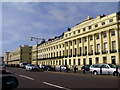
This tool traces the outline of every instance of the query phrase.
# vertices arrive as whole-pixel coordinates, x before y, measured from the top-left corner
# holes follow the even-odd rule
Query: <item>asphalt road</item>
[[[101,75],[103,76],[97,75],[97,76],[90,74],[84,74],[86,75],[82,74],[68,73],[53,72],[49,71],[41,72],[43,71],[26,71],[25,69],[17,68],[7,67],[7,71],[9,72],[5,74],[10,75],[12,75],[16,77],[17,77],[17,78],[19,82],[19,84],[17,88],[27,88],[25,89],[29,88],[30,90],[30,88],[34,89],[36,88],[40,89],[44,88],[49,89],[56,89],[54,90],[58,89],[69,90],[78,89],[82,90],[83,89],[91,89],[95,90],[94,89],[98,90],[98,89],[102,90],[103,89],[108,90],[106,89],[111,90],[116,90],[114,89],[119,90],[117,89],[119,86],[119,81],[120,81],[119,77],[113,76],[106,75],[108,76]]]

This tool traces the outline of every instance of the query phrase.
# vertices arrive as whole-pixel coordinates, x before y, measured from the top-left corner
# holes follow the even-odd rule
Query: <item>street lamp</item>
[[[36,65],[38,65],[38,45],[40,41],[40,40],[45,41],[45,39],[43,38],[31,37],[30,36],[30,41],[36,40],[35,41],[37,46],[36,47]]]

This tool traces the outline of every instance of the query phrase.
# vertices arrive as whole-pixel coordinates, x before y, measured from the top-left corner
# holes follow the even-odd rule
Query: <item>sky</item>
[[[86,16],[90,16],[94,18],[95,18],[99,15],[103,14],[107,15],[118,11],[118,3],[116,2],[2,2],[2,15],[0,13],[0,16],[2,16],[2,43],[1,42],[0,44],[2,44],[2,53],[3,55],[5,52],[9,52],[17,48],[21,45],[21,46],[26,45],[31,45],[29,46],[35,45],[36,42],[35,41],[31,42],[30,39],[30,37],[37,37],[46,39],[46,41],[50,38],[54,38],[55,36],[59,36],[64,32],[66,32],[68,27],[74,27],[74,26],[82,21],[88,17]]]

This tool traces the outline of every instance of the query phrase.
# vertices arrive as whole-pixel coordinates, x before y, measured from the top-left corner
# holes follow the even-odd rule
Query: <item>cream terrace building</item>
[[[8,64],[18,64],[24,62],[31,63],[31,51],[32,47],[27,45],[23,45],[25,46],[20,46],[20,47],[10,52],[9,53],[8,60]]]
[[[89,65],[97,63],[111,63],[115,64],[120,65],[120,38],[119,33],[120,35],[120,31],[119,26],[120,28],[119,21],[119,12],[115,13],[113,13],[107,16],[103,15],[97,16],[97,17],[93,19],[89,15],[87,19],[82,22],[78,24],[74,27],[70,29],[69,27],[68,30],[68,31],[64,33],[60,36],[53,39],[49,39],[46,43],[40,44],[39,43],[38,50],[38,63],[40,64],[57,66],[55,65],[68,65],[69,67],[76,66],[80,67],[85,64],[89,64]],[[36,45],[34,45],[32,51],[32,63],[35,64],[36,64]]]

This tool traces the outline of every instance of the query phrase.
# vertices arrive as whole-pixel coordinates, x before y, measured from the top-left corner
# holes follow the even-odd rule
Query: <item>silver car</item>
[[[90,66],[90,72],[94,74],[95,75],[101,74],[100,73],[100,66],[101,68],[102,74],[105,74],[113,75],[117,76],[115,75],[120,75],[120,70],[119,68],[117,73],[116,68],[117,66],[113,64],[94,64]]]
[[[39,70],[38,66],[37,65],[29,64],[25,66],[25,69],[30,71],[35,70]]]

